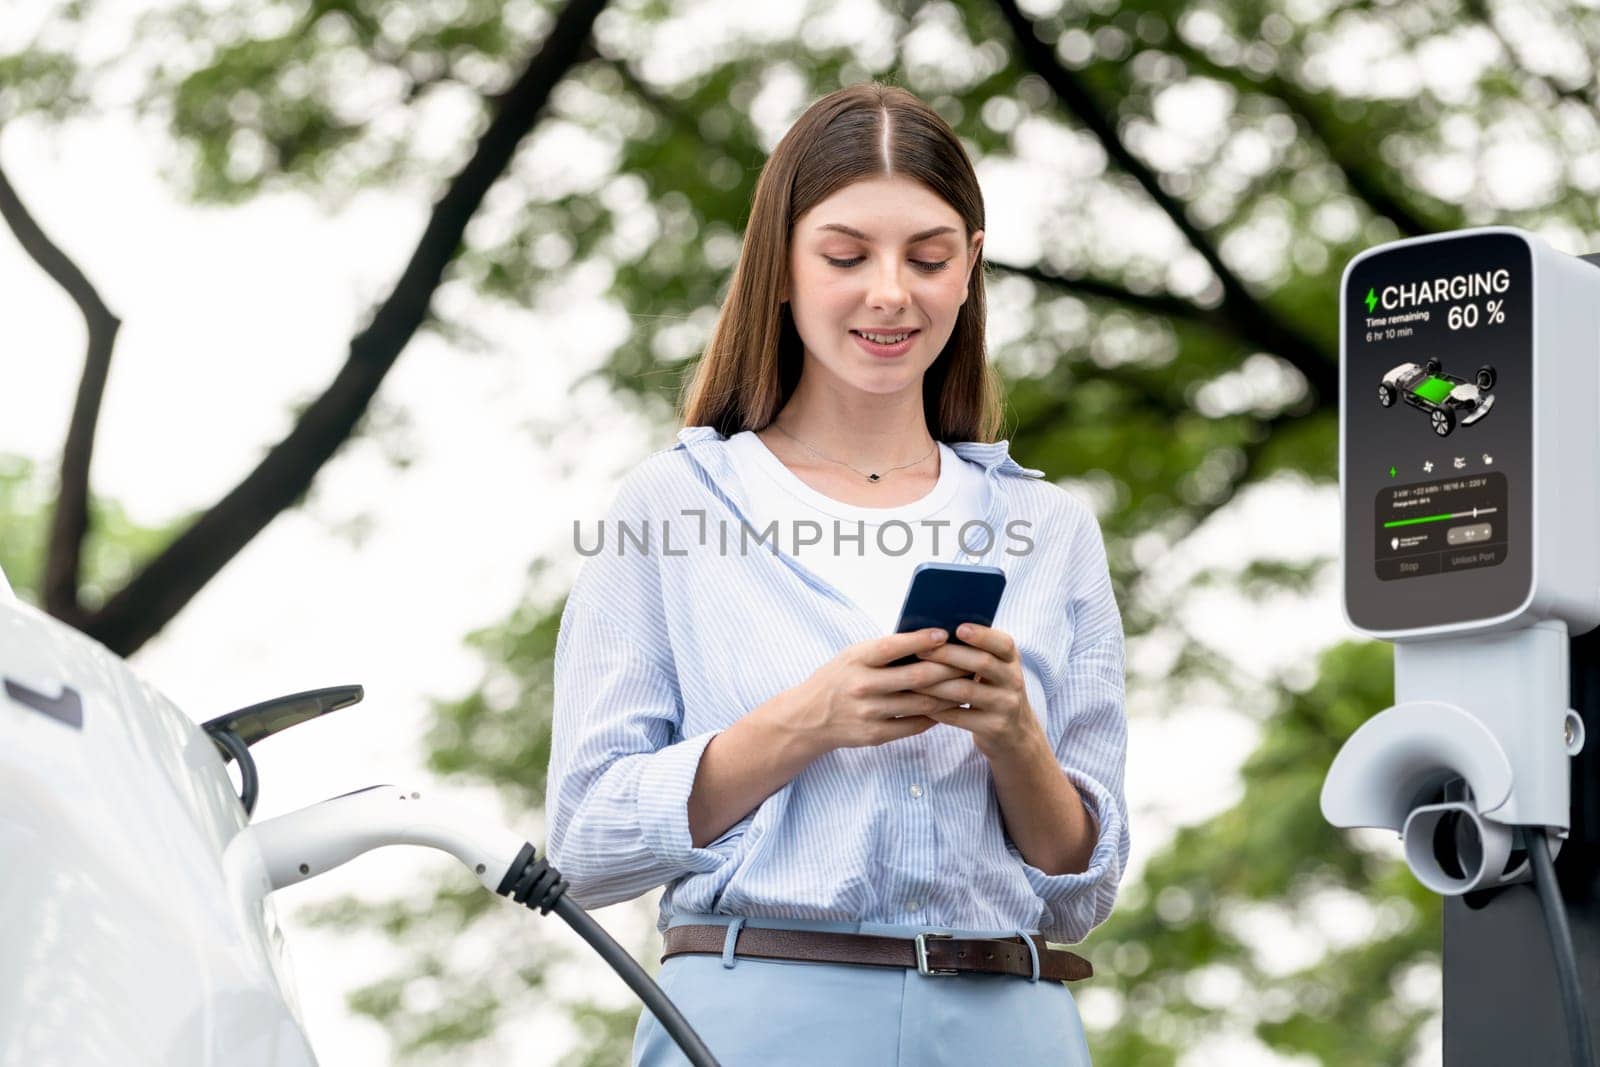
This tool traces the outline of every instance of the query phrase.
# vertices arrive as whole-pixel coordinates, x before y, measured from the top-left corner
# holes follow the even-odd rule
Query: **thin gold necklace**
[[[862,475],[870,482],[876,483],[885,474],[921,463],[937,449],[938,443],[936,439],[931,449],[922,456],[909,463],[890,468],[881,473],[871,473],[864,471],[844,461],[825,456],[786,430],[774,420],[771,424],[774,428],[797,442],[813,454],[826,461],[846,466]]]

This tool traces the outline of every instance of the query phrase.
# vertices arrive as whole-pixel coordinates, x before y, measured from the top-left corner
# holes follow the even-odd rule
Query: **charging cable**
[[[1532,871],[1556,965],[1568,1035],[1569,1050],[1572,1063],[1581,1067],[1595,1067],[1590,1033],[1567,916],[1543,829],[1535,827],[1524,829],[1526,851]]]
[[[716,1059],[657,983],[587,912],[565,894],[568,885],[531,844],[505,828],[485,825],[480,817],[392,785],[376,785],[245,827],[229,842],[224,855],[225,868],[234,873],[254,866],[258,872],[255,888],[261,897],[284,886],[302,883],[377,847],[405,844],[432,847],[451,854],[468,867],[485,887],[541,914],[556,913],[599,953],[644,1003],[696,1067],[719,1067]]]

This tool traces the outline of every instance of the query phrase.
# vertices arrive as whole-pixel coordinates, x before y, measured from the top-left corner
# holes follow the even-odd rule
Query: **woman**
[[[1087,965],[1043,940],[1079,941],[1109,914],[1127,856],[1122,634],[1097,523],[1089,509],[993,442],[1000,420],[998,390],[984,352],[983,203],[972,165],[952,129],[904,89],[863,83],[816,101],[779,143],[758,181],[742,254],[718,323],[686,396],[684,430],[627,476],[568,597],[556,646],[554,736],[548,783],[549,854],[581,906],[599,908],[665,885],[658,924],[666,949],[659,981],[723,1064],[954,1064],[980,1055],[1008,1063],[1087,1065],[1090,1057],[1068,985]],[[1001,566],[1008,581],[994,624],[950,634],[893,632],[912,569],[924,560]],[[634,1065],[685,1062],[648,1010],[635,1032]]]

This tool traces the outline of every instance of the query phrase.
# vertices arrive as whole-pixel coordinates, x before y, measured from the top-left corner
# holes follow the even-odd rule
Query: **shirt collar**
[[[1046,474],[1042,470],[1024,467],[1009,455],[1007,440],[995,442],[966,441],[950,443],[950,447],[959,455],[982,466],[986,473],[992,472],[1027,478],[1042,478]],[[711,441],[721,442],[727,440],[714,426],[702,425],[681,428],[677,434],[678,443],[675,448],[701,448]]]

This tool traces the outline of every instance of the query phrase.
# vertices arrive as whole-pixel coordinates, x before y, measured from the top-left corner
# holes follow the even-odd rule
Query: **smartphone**
[[[992,627],[1005,585],[1005,574],[999,567],[924,561],[914,569],[895,632],[902,633],[931,628],[942,628],[948,635],[948,643],[967,644],[957,637],[957,627],[964,621]],[[899,666],[922,661],[913,653],[888,665]]]

